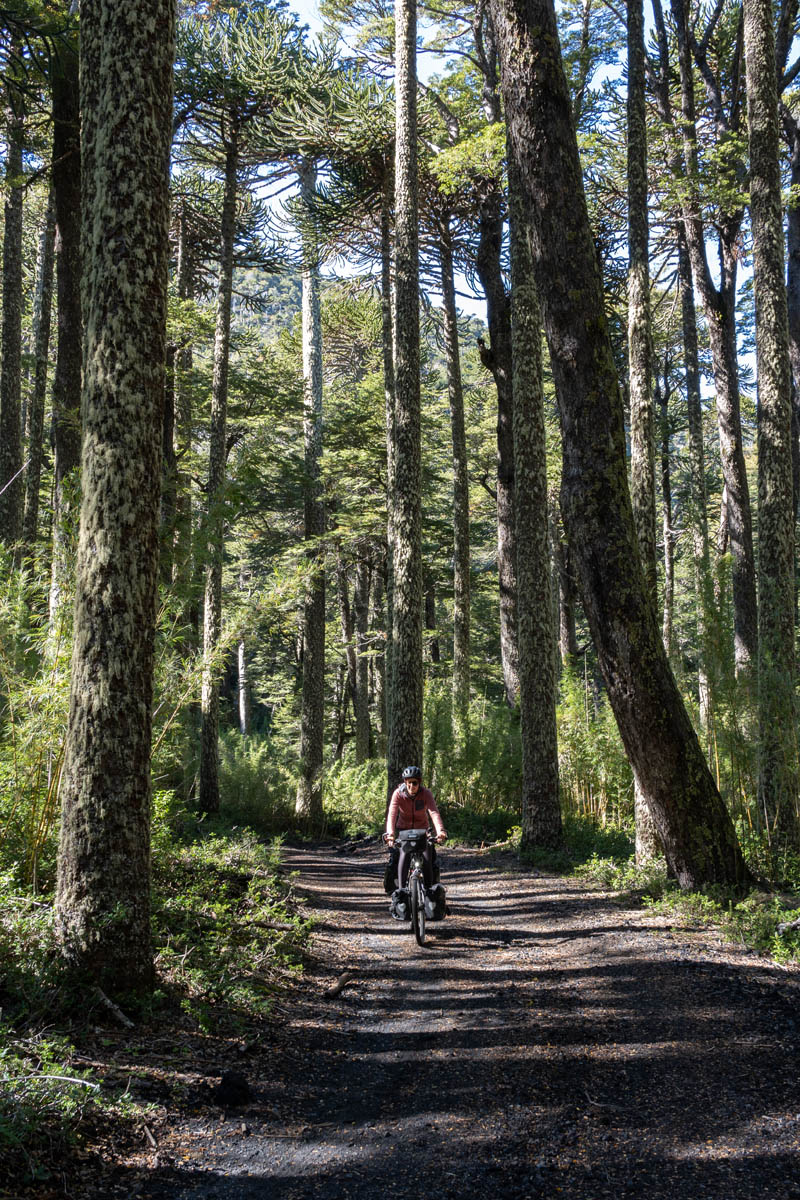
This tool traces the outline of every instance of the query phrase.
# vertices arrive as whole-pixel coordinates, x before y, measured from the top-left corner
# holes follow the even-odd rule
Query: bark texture
[[[670,865],[683,888],[714,881],[740,885],[749,877],[730,818],[713,782],[670,670],[641,568],[627,480],[622,404],[605,316],[602,285],[592,239],[553,6],[550,0],[491,0],[501,51],[501,74],[511,151],[517,162],[531,223],[534,266],[559,405],[564,453],[562,506],[571,548],[575,556],[584,607],[611,702],[630,761],[651,804],[653,816]]]
[[[70,708],[61,791],[62,818],[55,919],[64,956],[73,966],[111,990],[144,990],[152,981],[149,888],[150,753],[153,656],[158,547],[161,411],[163,397],[169,210],[168,178],[175,10],[166,0],[134,0],[122,7],[110,0],[83,0],[81,16],[82,104],[82,151],[87,183],[85,217],[87,338],[83,396],[85,431]]]
[[[322,818],[322,776],[324,733],[325,613],[325,570],[321,540],[325,532],[325,513],[321,477],[323,382],[319,267],[316,246],[307,241],[304,247],[302,282],[303,408],[305,478],[304,483],[304,536],[309,545],[307,559],[309,570],[303,607],[303,659],[300,758],[300,776],[296,798],[296,814],[304,820],[319,826]],[[300,174],[301,198],[309,204],[314,191],[315,169],[307,163]]]
[[[628,343],[631,438],[631,497],[645,577],[655,605],[657,592],[655,486],[655,428],[651,382],[651,341],[648,257],[649,239],[648,233],[647,140],[645,109],[644,26],[642,0],[627,0],[628,69],[627,116],[628,143],[627,150],[629,267],[628,272]]]
[[[37,265],[33,319],[33,349],[34,367],[28,407],[28,467],[26,475],[25,504],[22,537],[25,556],[32,553],[37,533],[39,506],[39,493],[43,452],[43,431],[50,336],[54,270],[55,230],[55,195],[52,186],[49,193],[44,226],[41,232]]]
[[[501,261],[504,219],[502,197],[499,182],[493,180],[488,183],[489,191],[481,206],[479,221],[479,243],[475,266],[486,298],[490,348],[481,347],[481,359],[491,371],[496,385],[498,406],[497,431],[497,481],[496,494],[498,562],[498,575],[500,594],[500,645],[506,700],[511,707],[517,703],[519,690],[516,601],[517,597],[514,502],[513,380],[510,304],[503,280]]]
[[[677,38],[681,92],[681,131],[683,146],[683,159],[679,153],[673,171],[686,182],[683,204],[683,223],[694,283],[702,299],[709,336],[716,393],[720,449],[727,500],[728,537],[732,558],[732,582],[734,609],[734,650],[737,673],[748,676],[757,659],[757,603],[751,508],[742,441],[735,310],[741,212],[726,215],[720,222],[720,287],[714,286],[708,264],[698,187],[699,174],[692,62],[684,1],[671,0]]]
[[[464,748],[469,732],[470,667],[470,557],[469,494],[463,393],[459,347],[450,217],[448,213],[441,219],[439,241],[444,323],[444,342],[447,365],[448,390],[453,452],[453,578],[454,596],[453,619],[453,732],[456,750]]]
[[[394,300],[392,254],[392,231],[389,186],[384,187],[381,209],[381,300],[382,322],[382,357],[384,389],[387,468],[386,481],[387,525],[386,582],[386,616],[383,663],[383,714],[381,727],[387,754],[390,738],[393,695],[392,681],[393,643],[394,547],[395,543],[394,520],[396,481],[395,377],[394,372]],[[387,804],[396,784],[395,778],[390,772],[387,781]]]
[[[355,674],[356,685],[353,700],[355,727],[355,760],[358,765],[371,757],[372,743],[369,708],[369,677],[368,634],[370,587],[370,565],[363,548],[356,562],[353,602],[354,632],[356,653]]]
[[[421,764],[423,743],[422,728],[423,674],[423,588],[421,550],[421,458],[419,352],[419,281],[416,76],[416,0],[398,0],[395,6],[396,49],[395,240],[394,474],[392,604],[391,696],[388,759],[388,784],[395,787],[405,764]]]
[[[0,542],[16,551],[22,529],[24,489],[21,435],[21,360],[23,183],[22,179],[24,126],[22,96],[18,91],[9,89],[6,110],[6,145],[2,288],[2,361],[0,365]]]
[[[240,128],[237,113],[231,112],[224,131],[225,151],[224,187],[220,243],[220,258],[216,309],[207,495],[203,648],[203,672],[201,692],[201,752],[199,786],[199,804],[201,812],[216,813],[220,806],[219,781],[219,664],[215,661],[222,625],[222,572],[224,545],[224,520],[227,413],[232,289],[236,204],[237,200]]]
[[[759,617],[759,801],[769,821],[797,841],[800,834],[794,676],[794,519],[791,435],[791,378],[784,262],[777,87],[772,3],[768,0],[744,0],[744,34],[747,80],[747,102],[750,157],[750,203],[753,243],[758,385]]]
[[[557,846],[562,838],[556,717],[556,642],[550,579],[546,439],[541,363],[541,318],[534,279],[526,205],[522,201],[513,157],[509,156],[509,184],[511,251],[514,416],[515,510],[518,600],[517,605],[518,660],[522,755],[522,839],[524,847]]]
[[[80,414],[83,348],[81,223],[82,215],[79,66],[77,49],[65,39],[53,59],[51,77],[53,126],[52,177],[56,207],[57,341],[52,393],[54,465],[53,540],[49,612],[51,631],[55,630],[63,597],[67,589],[74,544],[73,523],[78,504],[78,470],[81,454],[81,425]]]
[[[713,652],[708,637],[712,588],[710,561],[705,474],[705,460],[696,313],[690,263],[683,230],[679,228],[677,233],[687,418],[688,426],[690,493],[689,517],[691,530],[697,617],[698,690],[701,725],[708,728],[712,707],[712,692],[709,666]]]

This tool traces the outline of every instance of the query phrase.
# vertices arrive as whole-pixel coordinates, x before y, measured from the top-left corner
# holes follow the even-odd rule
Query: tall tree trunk
[[[490,181],[479,214],[479,244],[476,259],[476,270],[486,298],[490,347],[487,351],[479,340],[483,362],[491,371],[496,384],[498,405],[497,434],[497,486],[496,490],[499,588],[500,592],[500,645],[506,701],[512,707],[517,703],[519,691],[518,656],[516,621],[517,588],[514,519],[513,398],[510,304],[503,281],[501,260],[503,233],[503,203],[499,181]]]
[[[325,532],[325,512],[321,479],[323,383],[322,376],[322,342],[318,253],[315,241],[304,239],[303,255],[302,294],[304,442],[304,537],[312,545],[307,554],[309,570],[304,601],[303,622],[303,672],[299,778],[296,799],[296,815],[317,827],[322,821],[322,778],[324,731],[325,635],[325,586],[324,553],[320,544]],[[300,198],[309,206],[313,195],[316,175],[314,166],[307,162],[300,172]]]
[[[82,434],[80,413],[83,349],[81,216],[82,208],[79,73],[78,52],[73,42],[65,39],[52,59],[51,83],[53,128],[52,177],[56,210],[56,259],[57,347],[52,392],[54,463],[53,537],[49,619],[51,635],[57,630],[62,606],[68,593],[74,542],[73,526],[78,504],[78,468],[80,463]]]
[[[675,572],[674,552],[675,536],[672,517],[672,486],[671,482],[669,401],[671,393],[668,378],[669,364],[665,362],[663,390],[657,378],[655,389],[655,399],[660,409],[661,461],[660,466],[662,508],[663,512],[664,580],[662,638],[667,656],[671,660],[674,654],[674,594]]]
[[[36,277],[33,320],[33,355],[34,361],[33,378],[28,409],[28,467],[26,479],[25,508],[22,535],[25,556],[32,554],[37,534],[39,506],[39,493],[43,452],[43,431],[50,337],[54,267],[55,237],[55,194],[52,185],[49,192],[44,226],[41,232]]]
[[[396,785],[405,764],[421,764],[423,742],[422,713],[423,691],[423,591],[421,549],[421,453],[419,355],[419,283],[416,74],[416,0],[397,0],[395,7],[396,50],[395,83],[396,104],[395,195],[395,362],[394,446],[395,502],[393,509],[393,619],[391,667],[391,718],[388,754],[388,786]]]
[[[355,689],[353,697],[355,728],[355,760],[357,764],[364,762],[371,756],[371,733],[369,711],[369,689],[368,628],[370,581],[370,565],[363,548],[357,559],[353,600],[353,619],[355,643]]]
[[[444,341],[447,366],[448,392],[453,450],[453,535],[454,539],[453,566],[454,603],[453,612],[453,737],[457,752],[464,749],[469,733],[470,666],[470,555],[469,496],[463,392],[460,361],[450,213],[445,213],[440,220],[440,238],[439,242],[444,322]]]
[[[441,655],[437,631],[436,610],[436,588],[435,579],[432,572],[427,567],[424,571],[425,587],[424,624],[426,639],[425,652],[427,661],[433,664],[438,664],[441,660]]]
[[[546,441],[541,363],[541,319],[531,257],[529,223],[513,156],[509,155],[509,194],[511,249],[513,359],[515,498],[518,600],[517,606],[522,757],[522,844],[527,848],[558,845],[562,838],[556,717],[555,634],[550,583]]]
[[[708,770],[667,661],[640,562],[628,486],[622,403],[604,310],[602,285],[591,233],[552,0],[490,0],[501,51],[501,74],[511,150],[518,167],[531,222],[534,266],[560,411],[564,456],[562,495],[564,519],[578,568],[583,603],[610,698],[629,759],[648,796],[669,863],[683,888],[714,881],[742,885],[749,877],[731,821]]]
[[[386,638],[386,620],[384,608],[384,555],[381,551],[377,557],[374,572],[374,579],[370,604],[369,634],[373,652],[370,661],[370,687],[372,708],[376,715],[377,736],[376,741],[376,753],[380,756],[385,755],[387,735],[386,716],[386,658],[385,654]]]
[[[642,0],[627,0],[627,51],[628,57],[627,130],[628,228],[629,256],[628,281],[628,345],[631,457],[631,497],[638,542],[647,587],[654,609],[657,603],[654,412],[651,385],[651,335],[648,256],[647,132],[646,127],[644,25]],[[634,791],[636,862],[641,864],[655,857],[660,849],[647,795],[635,773]]]
[[[394,348],[394,298],[392,256],[391,196],[388,180],[382,195],[381,214],[381,300],[382,322],[382,354],[384,389],[387,467],[386,487],[387,509],[386,602],[386,620],[384,645],[383,700],[382,729],[387,755],[390,739],[393,696],[394,588],[394,550],[395,546],[394,515],[396,504],[396,438]],[[387,775],[387,805],[396,784],[396,777],[389,771]]]
[[[9,89],[6,108],[6,146],[2,289],[2,359],[0,363],[0,542],[20,553],[18,544],[22,531],[24,490],[21,436],[21,328],[22,292],[23,150],[24,130],[23,101],[20,93]]]
[[[174,397],[176,448],[175,534],[172,548],[167,557],[172,569],[172,576],[184,598],[181,641],[193,653],[199,644],[199,614],[202,586],[195,550],[192,485],[186,463],[191,452],[193,435],[190,375],[193,364],[193,347],[189,342],[177,348],[175,359]],[[182,300],[194,299],[193,265],[188,240],[186,213],[182,208],[178,215],[177,276],[178,298]],[[196,716],[200,714],[196,700],[192,706]]]
[[[734,611],[734,651],[737,674],[748,676],[757,659],[757,615],[756,584],[751,511],[742,440],[735,315],[736,279],[739,254],[738,237],[741,220],[737,213],[722,224],[720,236],[720,287],[714,287],[708,265],[698,190],[699,173],[693,81],[684,0],[671,0],[678,44],[681,87],[683,161],[676,164],[678,173],[686,175],[687,185],[683,208],[683,222],[694,282],[702,298],[709,335],[716,392],[721,458],[726,491],[729,541],[732,555],[732,580]]]
[[[690,494],[689,516],[691,527],[698,635],[698,690],[701,726],[708,729],[712,704],[711,673],[711,656],[717,652],[711,647],[709,637],[711,581],[705,474],[705,461],[696,314],[690,262],[683,229],[678,227],[679,282],[681,301],[689,454]]]
[[[793,491],[793,505],[796,520],[800,506],[800,122],[784,109],[784,127],[790,150],[790,184],[787,205],[787,302],[789,349],[793,380],[792,413]]]
[[[217,813],[220,807],[219,776],[219,666],[216,660],[222,625],[222,571],[224,547],[224,518],[226,455],[226,438],[231,310],[236,204],[237,200],[240,128],[238,115],[233,110],[229,115],[224,135],[226,146],[214,350],[207,500],[204,606],[203,667],[201,698],[201,749],[198,798],[201,813]]]
[[[768,0],[743,0],[750,160],[750,203],[753,243],[758,383],[759,607],[759,801],[769,820],[796,842],[800,839],[800,813],[798,809],[798,767],[794,671],[794,525],[791,441],[791,385],[784,263],[777,88],[772,3]]]
[[[631,498],[645,577],[655,607],[657,598],[655,483],[655,425],[651,384],[651,334],[648,257],[649,250],[648,217],[647,142],[645,104],[645,70],[643,0],[629,0],[627,7],[627,45],[628,57],[627,124],[628,239],[629,253],[628,282],[628,334],[629,390],[631,421]]]
[[[576,585],[568,543],[563,540],[559,526],[560,520],[560,506],[556,500],[555,505],[557,509],[553,518],[553,548],[558,586],[558,647],[562,667],[576,666],[578,650],[576,628]]]
[[[64,958],[81,972],[110,990],[145,990],[152,982],[149,867],[151,712],[158,545],[158,516],[167,283],[169,194],[167,169],[171,127],[175,6],[162,0],[132,0],[122,8],[112,0],[83,0],[81,15],[82,147],[87,182],[85,216],[87,342],[83,398],[85,435],[70,707],[61,790],[62,817],[56,901],[56,925]]]
[[[171,343],[167,346],[162,431],[162,487],[160,521],[160,576],[165,587],[171,582],[173,573],[173,556],[176,528],[177,492],[177,459],[175,445],[176,407],[176,369],[177,347]]]

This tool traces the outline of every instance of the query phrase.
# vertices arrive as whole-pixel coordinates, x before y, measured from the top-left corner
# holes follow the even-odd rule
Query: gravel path
[[[298,890],[317,919],[314,961],[285,1008],[284,1019],[254,1047],[230,1047],[231,1061],[216,1068],[244,1073],[254,1092],[236,1111],[190,1104],[159,1135],[159,1143],[120,1184],[119,1194],[163,1200],[392,1200],[415,1194],[460,1199],[487,1189],[492,1198],[532,1197],[754,1200],[800,1198],[799,975],[722,946],[712,932],[673,930],[667,919],[623,906],[575,881],[519,869],[511,856],[445,849],[441,863],[452,915],[434,926],[425,948],[416,947],[409,927],[391,920],[381,886],[383,854],[369,846],[345,854],[329,848],[286,851],[286,869],[299,872]],[[324,992],[346,969],[353,977],[336,997]]]

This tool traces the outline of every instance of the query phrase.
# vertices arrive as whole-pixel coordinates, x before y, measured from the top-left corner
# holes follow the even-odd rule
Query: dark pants
[[[435,846],[432,841],[428,839],[423,855],[423,867],[424,883],[427,888],[431,888],[434,878],[434,866],[436,859],[436,853]],[[397,872],[398,886],[402,888],[406,886],[410,869],[410,861],[411,855],[402,842],[398,849],[398,868]]]

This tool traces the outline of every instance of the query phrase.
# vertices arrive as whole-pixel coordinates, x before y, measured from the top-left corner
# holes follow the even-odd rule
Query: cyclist
[[[422,772],[418,766],[407,766],[403,771],[401,785],[394,791],[387,810],[386,827],[386,841],[392,851],[383,884],[388,895],[396,888],[403,888],[407,880],[409,867],[408,856],[401,844],[399,853],[395,847],[395,833],[400,830],[413,829],[428,829],[429,818],[434,826],[436,843],[444,842],[447,836],[441,816],[432,793],[422,785]],[[435,850],[432,842],[429,838],[424,853],[424,870],[426,887],[431,888],[438,879],[438,871],[435,865]]]

